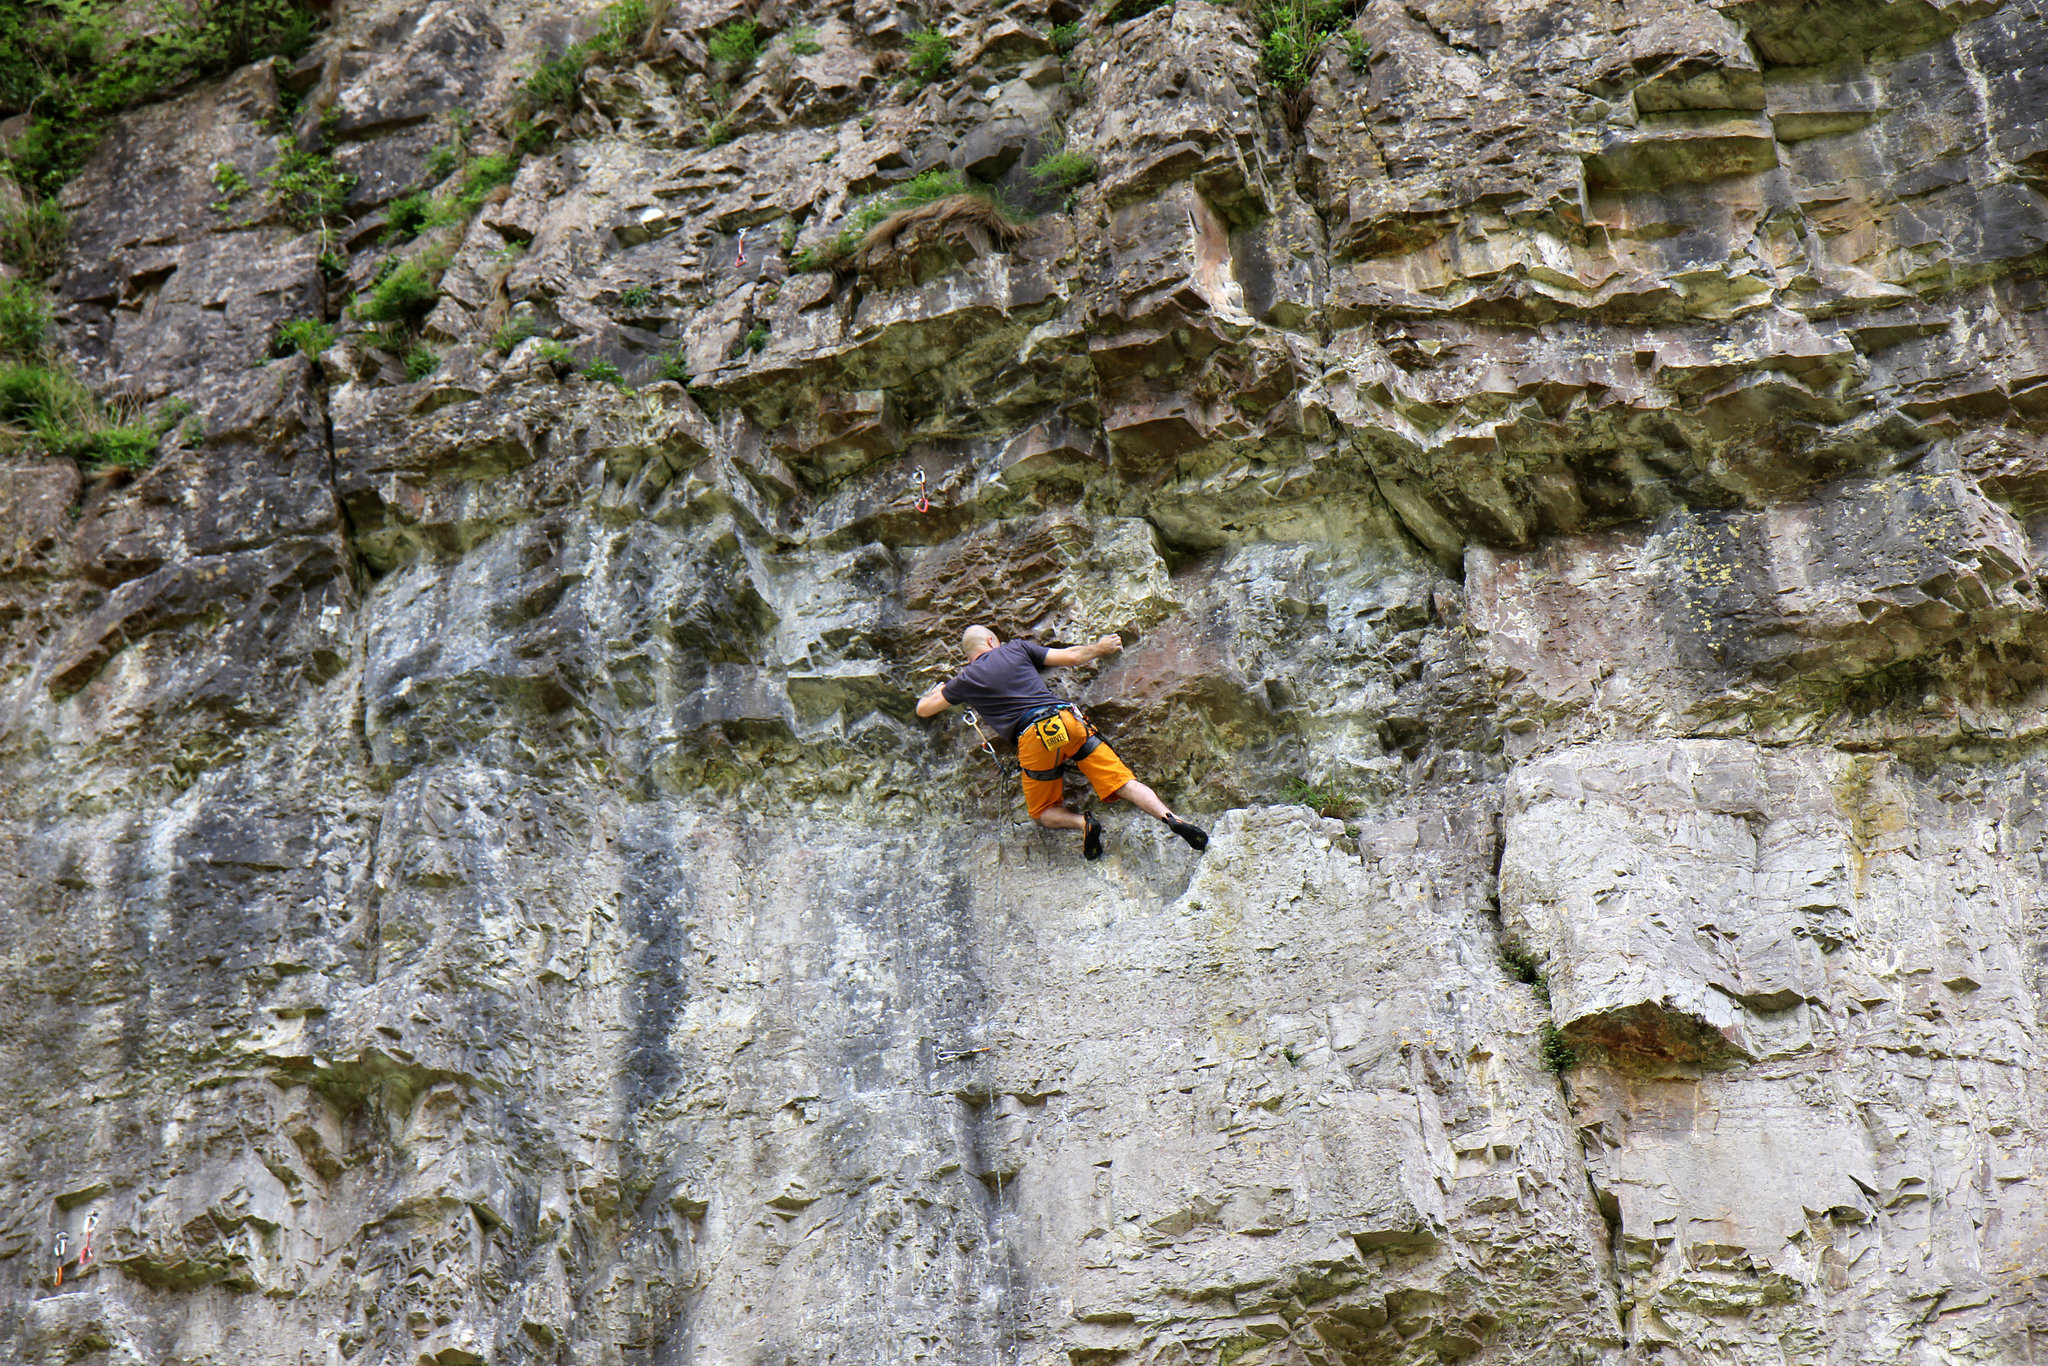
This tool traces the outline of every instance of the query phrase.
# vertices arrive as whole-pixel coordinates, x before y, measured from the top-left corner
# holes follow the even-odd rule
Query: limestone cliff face
[[[207,435],[129,480],[17,460],[0,479],[0,1358],[28,1363],[688,1363],[2033,1363],[2048,1345],[2048,809],[2048,20],[2038,0],[1366,0],[1358,65],[1334,43],[1301,95],[1275,90],[1240,11],[1186,0],[1113,24],[1057,0],[951,7],[763,5],[774,44],[720,97],[706,39],[737,7],[680,0],[636,51],[593,67],[559,139],[466,222],[387,249],[386,215],[466,108],[492,150],[526,70],[599,22],[579,0],[346,3],[296,71],[257,67],[126,116],[68,195],[74,244],[57,286],[66,348],[101,388],[193,402]],[[1125,654],[1066,680],[1141,775],[1214,829],[1202,858],[1114,808],[1103,862],[1036,828],[963,725],[910,714],[968,620],[1062,642],[1122,630]],[[1041,212],[1027,241],[932,225],[870,271],[795,272],[864,199],[933,166],[967,169]],[[352,327],[325,356],[258,364],[287,318],[335,316],[387,257],[445,255],[424,380]],[[216,162],[260,182],[293,136],[356,176],[340,253],[255,209],[214,211]],[[954,74],[906,89],[906,35],[932,25],[953,36]],[[96,1267],[54,1286],[53,1240],[96,1217]],[[1062,144],[1099,167],[1071,199],[1029,171]],[[1342,820],[1286,803],[1293,778],[1354,794]],[[551,362],[543,339],[619,369],[630,391]]]

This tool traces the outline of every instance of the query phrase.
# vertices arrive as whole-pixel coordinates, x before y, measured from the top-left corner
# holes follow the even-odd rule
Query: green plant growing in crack
[[[435,372],[440,364],[440,357],[432,350],[421,343],[410,348],[404,356],[404,365],[409,378],[414,382],[421,381]]]
[[[1094,179],[1098,168],[1094,158],[1075,150],[1063,149],[1043,157],[1029,168],[1029,175],[1048,189],[1073,189]]]
[[[211,178],[214,189],[219,198],[210,205],[213,211],[223,214],[229,213],[237,201],[255,188],[237,166],[230,162],[222,161],[213,166]]]
[[[1569,1039],[1554,1023],[1546,1021],[1542,1029],[1539,1042],[1539,1052],[1546,1067],[1555,1072],[1562,1073],[1578,1065],[1579,1057],[1576,1049]]]
[[[322,320],[311,318],[298,318],[285,323],[279,330],[272,347],[273,354],[282,357],[296,352],[310,359],[316,359],[335,342],[336,328]]]
[[[1531,987],[1536,1000],[1547,1010],[1551,1003],[1547,979],[1539,959],[1519,941],[1508,939],[1501,943],[1497,956],[1498,965],[1513,979]]]
[[[1253,19],[1259,30],[1263,70],[1279,89],[1292,92],[1304,86],[1311,76],[1325,41],[1343,29],[1347,21],[1344,0],[1265,0],[1254,8]]]
[[[814,26],[798,26],[791,30],[788,39],[790,49],[792,53],[799,56],[814,55],[823,51],[823,46],[818,40],[819,30]]]
[[[1289,779],[1283,793],[1287,801],[1307,806],[1319,816],[1334,819],[1346,819],[1356,814],[1359,808],[1358,798],[1333,782],[1327,786],[1312,784],[1300,777]]]
[[[657,301],[653,290],[647,286],[638,284],[625,288],[620,294],[620,302],[623,307],[637,314],[643,314],[655,307]]]
[[[731,77],[741,75],[753,64],[761,50],[759,25],[750,18],[736,18],[713,31],[706,43],[707,55]]]
[[[955,50],[952,38],[942,31],[934,28],[919,31],[910,35],[910,52],[906,64],[913,86],[923,88],[944,79],[951,74]]]

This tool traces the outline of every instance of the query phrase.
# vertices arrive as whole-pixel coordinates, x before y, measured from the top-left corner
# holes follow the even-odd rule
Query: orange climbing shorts
[[[1018,761],[1024,770],[1051,771],[1070,759],[1094,733],[1076,713],[1068,709],[1043,718],[1029,725],[1018,737]],[[1071,762],[1089,781],[1099,800],[1112,801],[1116,792],[1135,777],[1106,742],[1085,757]],[[1022,778],[1023,793],[1032,819],[1062,802],[1064,795],[1063,778],[1033,779],[1027,772]]]

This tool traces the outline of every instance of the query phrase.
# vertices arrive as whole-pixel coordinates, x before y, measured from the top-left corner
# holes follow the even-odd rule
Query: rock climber
[[[1016,742],[1024,796],[1031,818],[1045,828],[1084,831],[1083,858],[1093,861],[1102,854],[1102,826],[1094,816],[1077,814],[1064,805],[1063,773],[1071,765],[1084,774],[1101,802],[1123,799],[1154,817],[1196,850],[1206,849],[1208,833],[1174,814],[1150,787],[1140,781],[1074,708],[1047,689],[1038,668],[1080,666],[1118,652],[1123,646],[1119,635],[1106,634],[1090,645],[1051,650],[1027,640],[1003,642],[986,626],[970,625],[960,641],[969,663],[958,675],[928,691],[916,704],[919,717],[930,718],[955,705],[971,706],[1003,736]]]

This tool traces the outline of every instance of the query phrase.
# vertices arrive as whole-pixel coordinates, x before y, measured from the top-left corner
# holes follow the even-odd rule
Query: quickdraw
[[[926,476],[924,470],[920,469],[914,472],[914,498],[916,510],[921,513],[927,513],[930,509],[930,502],[926,489]]]
[[[972,708],[962,710],[962,719],[973,727],[981,742],[979,748],[992,757],[997,757],[997,752],[990,737],[982,730],[979,716]]]
[[[62,1287],[68,1244],[68,1232],[60,1229],[56,1236],[53,1254],[57,1264],[55,1284],[58,1288]]]
[[[99,1219],[99,1210],[94,1210],[89,1215],[85,1226],[79,1260],[79,1274],[82,1276],[93,1260],[93,1238]]]

